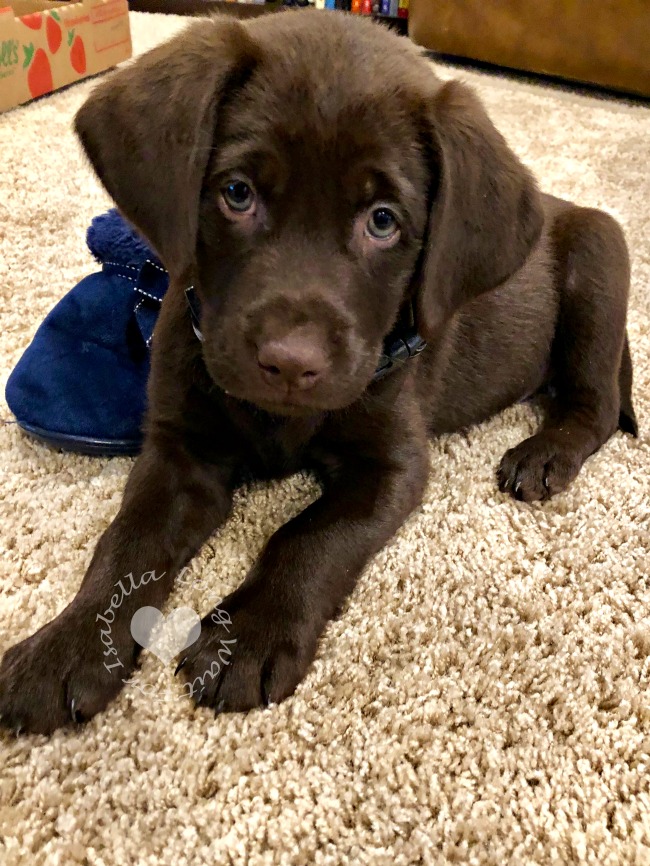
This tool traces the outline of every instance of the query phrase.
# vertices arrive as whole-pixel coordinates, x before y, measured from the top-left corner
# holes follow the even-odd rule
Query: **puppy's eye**
[[[389,208],[382,206],[373,210],[368,220],[366,228],[367,232],[373,239],[383,241],[391,240],[395,238],[399,231],[399,224],[396,216]]]
[[[235,179],[222,188],[221,193],[226,204],[233,212],[240,214],[244,214],[250,211],[253,207],[255,203],[255,193],[249,185],[244,181]]]

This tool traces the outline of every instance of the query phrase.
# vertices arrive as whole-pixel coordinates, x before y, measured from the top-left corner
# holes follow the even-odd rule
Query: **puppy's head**
[[[430,339],[460,304],[503,281],[523,264],[541,229],[541,209],[534,183],[487,118],[479,102],[461,84],[441,84],[408,42],[365,20],[324,13],[295,12],[242,22],[224,17],[200,22],[100,85],[77,115],[76,129],[96,172],[122,211],[150,242],[172,275],[172,291],[180,291],[192,280],[200,296],[204,359],[211,376],[222,389],[275,413],[299,414],[345,407],[359,397],[371,382],[383,344],[405,305],[414,303],[420,333]]]

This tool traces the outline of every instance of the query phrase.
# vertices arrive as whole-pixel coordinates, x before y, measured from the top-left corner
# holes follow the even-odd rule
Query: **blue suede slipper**
[[[88,249],[102,266],[101,271],[85,278],[66,295],[47,316],[9,378],[6,388],[6,400],[20,427],[27,433],[57,448],[81,453],[111,456],[138,453],[142,442],[142,421],[146,404],[146,387],[149,370],[149,347],[161,302],[168,285],[168,275],[151,250],[114,209],[93,220],[87,234]]]

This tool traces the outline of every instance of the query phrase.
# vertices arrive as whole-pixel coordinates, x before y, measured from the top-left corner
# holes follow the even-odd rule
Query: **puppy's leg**
[[[0,714],[4,725],[14,730],[48,733],[70,721],[85,721],[104,708],[119,691],[133,669],[139,648],[129,632],[133,612],[144,606],[160,607],[171,589],[175,573],[187,562],[209,535],[227,517],[232,499],[217,468],[196,462],[181,446],[148,441],[130,473],[119,514],[100,540],[77,596],[54,620],[6,652],[0,666]]]
[[[525,501],[540,500],[565,489],[576,476],[586,458],[595,452],[619,427],[636,434],[636,423],[631,398],[632,371],[625,329],[629,281],[628,253],[621,229],[613,218],[598,210],[570,207],[556,218],[553,233],[557,260],[560,309],[552,360],[556,397],[552,412],[539,432],[505,454],[498,470],[499,488]]]
[[[242,586],[220,604],[218,614],[204,619],[200,637],[180,666],[191,688],[194,699],[201,705],[213,707],[216,712],[244,710],[280,701],[290,695],[304,676],[315,654],[317,641],[328,620],[337,614],[369,558],[386,544],[420,500],[428,472],[428,457],[425,444],[401,443],[396,447],[393,466],[360,458],[345,467],[325,487],[323,496],[274,534]]]

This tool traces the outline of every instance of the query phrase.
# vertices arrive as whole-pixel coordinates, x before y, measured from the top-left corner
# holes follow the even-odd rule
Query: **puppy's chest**
[[[310,446],[321,423],[319,419],[274,418],[263,413],[253,413],[239,419],[237,432],[240,455],[245,466],[257,476],[263,478],[269,478],[287,475],[305,468],[309,462]]]
[[[246,460],[251,470],[260,477],[269,478],[291,474],[305,467],[305,443],[295,443],[291,437],[283,435],[267,436],[264,440],[256,441]]]

